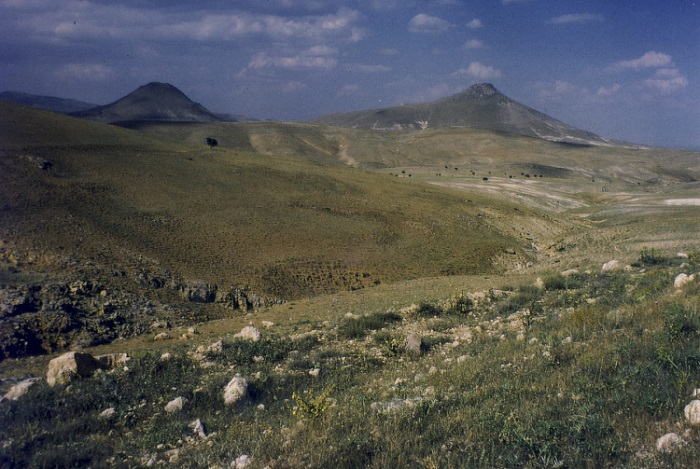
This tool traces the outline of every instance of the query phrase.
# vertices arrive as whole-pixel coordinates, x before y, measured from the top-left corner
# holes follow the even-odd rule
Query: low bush
[[[368,331],[381,329],[391,324],[403,320],[402,316],[394,312],[388,312],[386,313],[374,313],[356,318],[352,317],[345,318],[338,327],[338,332],[341,337],[351,339],[361,338],[367,335]]]

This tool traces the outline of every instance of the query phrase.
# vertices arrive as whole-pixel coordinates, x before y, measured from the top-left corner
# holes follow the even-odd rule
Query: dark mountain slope
[[[55,112],[66,114],[83,111],[97,106],[96,104],[79,101],[71,99],[67,99],[49,96],[36,95],[27,93],[10,91],[0,92],[0,100],[6,101]]]
[[[326,115],[319,118],[316,122],[327,125],[357,128],[368,128],[380,130],[390,130],[436,128],[475,128],[510,133],[560,142],[588,145],[608,145],[612,143],[592,133],[575,128],[515,101],[498,91],[493,85],[484,83],[474,85],[460,93],[427,103],[402,105],[380,109]]]
[[[73,114],[74,116],[106,123],[118,123],[134,121],[194,122],[213,122],[225,120],[198,104],[194,102],[172,84],[153,82],[143,86],[126,96],[113,103]]]

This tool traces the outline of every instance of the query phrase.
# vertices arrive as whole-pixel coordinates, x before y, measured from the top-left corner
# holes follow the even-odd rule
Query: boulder
[[[183,397],[179,396],[171,401],[165,406],[164,410],[168,413],[172,413],[179,412],[187,401],[187,399]]]
[[[691,425],[700,425],[700,400],[694,400],[684,408],[684,413],[686,418]]]
[[[126,353],[112,353],[103,355],[95,356],[95,359],[101,364],[104,369],[114,369],[122,367],[126,365],[130,358]]]
[[[71,382],[75,377],[85,377],[89,376],[95,371],[103,368],[103,365],[90,354],[78,352],[68,352],[50,361],[48,366],[47,377],[47,383],[51,386],[67,384]]]
[[[17,400],[28,392],[29,388],[41,380],[41,378],[28,378],[14,385],[4,396],[0,398],[0,402],[11,400],[15,401]]]
[[[656,449],[660,452],[669,453],[680,447],[684,446],[687,443],[679,437],[676,433],[668,433],[657,439],[656,444]]]
[[[227,385],[224,390],[224,401],[226,405],[233,405],[237,403],[246,397],[248,392],[248,385],[247,380],[243,377],[237,374]]]
[[[252,326],[247,326],[242,328],[240,332],[233,337],[246,340],[250,340],[254,342],[259,342],[262,338],[262,334],[259,329]]]
[[[244,454],[235,459],[230,465],[230,468],[235,469],[244,469],[250,466],[253,462],[253,458],[249,456]]]
[[[191,423],[190,426],[195,434],[202,438],[206,438],[207,437],[205,429],[200,419],[197,419]]]
[[[422,338],[416,333],[412,333],[407,334],[406,343],[406,350],[408,354],[415,356],[419,356],[422,351]]]
[[[688,275],[684,273],[680,273],[682,274],[677,275],[674,280],[674,287],[677,289],[681,289],[686,285],[691,282],[695,279],[695,275]]]
[[[624,268],[623,264],[616,260],[611,260],[611,261],[604,263],[601,270],[602,273],[612,272],[616,271],[621,270]]]

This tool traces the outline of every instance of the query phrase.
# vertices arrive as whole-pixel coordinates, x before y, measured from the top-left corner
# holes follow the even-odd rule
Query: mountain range
[[[318,124],[342,127],[381,130],[419,130],[429,128],[467,128],[482,129],[543,139],[563,143],[589,145],[614,145],[614,143],[590,132],[576,128],[519,103],[503,94],[490,83],[474,84],[460,93],[426,103],[398,105],[386,108],[324,115],[313,122]],[[256,120],[249,117],[232,114],[217,114],[194,102],[172,84],[153,82],[142,86],[126,96],[110,104],[86,108],[87,104],[81,109],[70,111],[81,105],[69,100],[51,99],[23,94],[19,102],[16,93],[2,93],[2,99],[69,114],[73,116],[110,124],[128,125],[135,122],[233,122]]]

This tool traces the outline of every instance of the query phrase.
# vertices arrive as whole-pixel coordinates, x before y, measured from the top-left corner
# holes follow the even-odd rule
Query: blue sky
[[[471,0],[199,0],[195,2],[161,0],[0,0],[0,89],[78,99],[101,104],[112,102],[150,81],[169,82],[212,111],[244,114],[263,119],[307,120],[326,113],[383,107],[402,103],[431,101],[460,91],[474,83],[489,82],[511,98],[568,123],[606,137],[654,145],[700,149],[700,1],[684,0]]]

